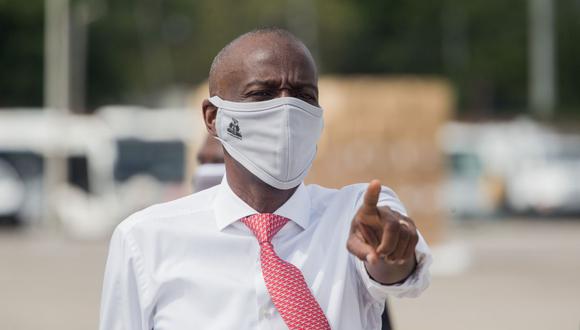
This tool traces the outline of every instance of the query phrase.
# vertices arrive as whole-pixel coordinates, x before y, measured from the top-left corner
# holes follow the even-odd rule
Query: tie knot
[[[271,240],[282,227],[287,223],[289,219],[275,214],[267,213],[257,214],[246,217],[241,220],[253,233],[257,239],[260,244],[264,242],[270,242]]]

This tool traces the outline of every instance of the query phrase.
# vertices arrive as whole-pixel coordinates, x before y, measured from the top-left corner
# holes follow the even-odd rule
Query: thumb
[[[365,193],[363,202],[362,211],[369,214],[377,214],[377,205],[381,188],[380,181],[375,179],[370,182]]]

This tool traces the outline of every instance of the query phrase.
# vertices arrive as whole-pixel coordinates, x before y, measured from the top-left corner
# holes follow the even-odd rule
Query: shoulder
[[[131,233],[150,230],[156,227],[166,225],[174,221],[178,221],[185,218],[192,222],[205,217],[195,217],[196,214],[201,214],[212,211],[213,202],[217,188],[216,186],[178,199],[153,205],[132,214],[116,226],[115,232],[119,232],[119,234],[127,235]]]
[[[311,184],[306,186],[310,195],[313,205],[327,205],[334,202],[334,203],[349,204],[356,208],[362,203],[362,199],[369,183],[355,183],[338,189],[328,188],[320,186],[315,184]],[[390,207],[396,211],[405,214],[407,213],[405,208],[394,190],[388,187],[383,185],[379,199],[379,205],[385,205]]]
[[[354,207],[366,189],[366,184],[359,183],[345,186],[341,188],[329,188],[314,184],[305,185],[310,197],[312,205],[319,207],[338,203],[342,206],[352,206]]]
[[[363,196],[368,186],[368,183],[356,183],[349,185],[336,189],[337,188],[328,188],[315,184],[310,184],[306,186],[311,196],[314,198],[318,197],[319,198],[338,198],[346,196],[353,197],[351,196],[361,197]],[[396,196],[394,192],[390,187],[382,186],[381,194],[391,195]]]
[[[348,195],[356,195],[365,190],[367,185],[368,184],[362,183],[357,183],[338,188],[329,188],[314,184],[305,185],[310,195],[314,198],[331,198],[343,196]]]

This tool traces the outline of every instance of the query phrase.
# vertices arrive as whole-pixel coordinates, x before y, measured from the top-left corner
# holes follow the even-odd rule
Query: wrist
[[[417,267],[417,262],[414,254],[412,257],[405,261],[390,261],[386,258],[382,258],[378,261],[374,263],[364,262],[365,268],[371,279],[383,285],[395,285],[403,283],[414,273]]]

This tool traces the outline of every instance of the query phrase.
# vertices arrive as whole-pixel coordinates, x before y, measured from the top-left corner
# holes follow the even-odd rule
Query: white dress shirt
[[[271,300],[262,276],[259,254],[260,250],[257,239],[239,219],[257,213],[232,191],[225,178],[220,185],[171,202],[153,206],[134,214],[120,224],[113,233],[106,267],[101,304],[100,330],[254,329],[287,329]],[[384,301],[388,295],[412,297],[417,296],[429,285],[429,268],[431,257],[428,247],[421,236],[416,247],[417,268],[405,282],[397,285],[382,285],[369,277],[362,262],[347,251],[346,244],[353,216],[361,204],[367,184],[351,185],[338,190],[302,184],[288,201],[274,213],[291,219],[272,240],[277,255],[300,269],[309,287],[325,314],[332,329],[380,329]],[[407,213],[392,190],[383,187],[378,205],[386,205],[403,214]]]

